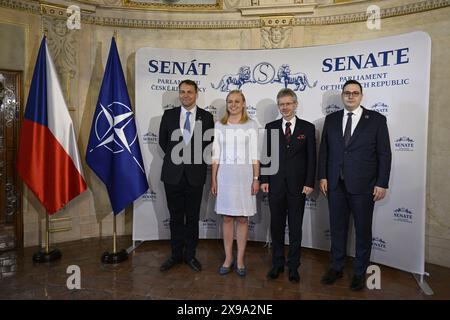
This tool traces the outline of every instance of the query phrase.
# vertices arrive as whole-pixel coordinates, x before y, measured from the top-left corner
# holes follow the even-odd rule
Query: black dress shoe
[[[168,270],[174,266],[175,265],[181,263],[182,260],[180,259],[176,259],[172,257],[169,257],[160,267],[160,271],[164,271]]]
[[[289,274],[288,278],[290,282],[294,283],[298,283],[300,280],[300,276],[297,270],[298,269],[289,269]]]
[[[357,291],[362,290],[365,286],[365,276],[363,275],[359,276],[355,275],[353,275],[352,280],[350,285],[350,289],[353,291]]]
[[[272,268],[267,274],[267,278],[274,279],[278,278],[279,274],[284,272],[284,266],[279,266],[281,267],[272,267]]]
[[[194,258],[189,259],[185,261],[188,266],[192,269],[197,272],[201,271],[202,267],[199,261],[194,257]]]
[[[321,282],[323,284],[330,285],[334,283],[337,279],[342,278],[343,274],[342,271],[336,271],[332,269],[329,269],[326,274],[322,277]]]

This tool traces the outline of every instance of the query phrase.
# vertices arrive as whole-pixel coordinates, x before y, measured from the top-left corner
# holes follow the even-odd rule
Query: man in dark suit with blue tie
[[[198,92],[197,84],[191,80],[182,80],[179,85],[179,97],[181,106],[165,111],[162,117],[159,133],[159,144],[165,154],[161,174],[161,179],[164,183],[165,190],[170,217],[171,244],[172,254],[161,266],[160,271],[166,271],[184,260],[194,271],[201,271],[201,264],[195,257],[198,240],[199,224],[199,214],[206,175],[207,165],[203,156],[205,148],[211,143],[214,125],[213,116],[208,112],[200,108],[196,104]],[[210,134],[209,138],[205,134],[208,129]]]
[[[388,187],[391,165],[391,153],[389,136],[386,117],[377,112],[366,109],[360,105],[363,95],[361,84],[354,80],[349,80],[344,84],[341,96],[345,109],[331,114],[326,117],[322,133],[319,155],[318,177],[320,181],[320,190],[328,199],[330,219],[331,245],[331,266],[322,279],[323,284],[333,284],[337,279],[342,277],[346,256],[347,238],[350,212],[353,214],[356,237],[355,257],[353,264],[353,274],[349,289],[356,290],[364,289],[366,270],[369,264],[372,244],[372,222],[374,203],[384,198]]]
[[[289,233],[289,249],[287,259],[287,264],[289,271],[288,280],[294,283],[299,282],[300,278],[298,271],[300,264],[300,255],[302,236],[302,227],[305,201],[305,197],[313,191],[315,178],[316,160],[316,151],[315,128],[313,124],[297,117],[296,110],[298,103],[296,94],[290,88],[280,90],[277,96],[277,102],[282,118],[269,123],[265,126],[267,148],[270,164],[262,164],[261,175],[261,191],[269,193],[269,204],[271,216],[272,262],[272,267],[266,276],[270,279],[275,279],[284,271],[285,259],[284,246],[286,221],[288,217]],[[278,170],[271,175],[264,171],[278,162]],[[271,141],[271,131],[278,133],[279,140]]]

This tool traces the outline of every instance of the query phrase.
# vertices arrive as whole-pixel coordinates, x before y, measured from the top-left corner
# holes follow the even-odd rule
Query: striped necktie
[[[290,128],[291,124],[290,122],[286,122],[286,126],[285,133],[286,143],[289,144],[290,144],[291,140],[291,136],[292,136],[291,130]]]

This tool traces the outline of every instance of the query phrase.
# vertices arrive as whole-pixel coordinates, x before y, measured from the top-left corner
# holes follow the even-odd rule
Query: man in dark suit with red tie
[[[164,183],[165,190],[170,217],[171,244],[172,254],[161,266],[160,271],[166,271],[184,260],[195,271],[201,271],[201,264],[195,257],[198,240],[199,224],[199,214],[206,175],[207,165],[203,156],[204,150],[212,142],[212,130],[209,138],[205,135],[206,131],[214,128],[213,116],[208,112],[200,108],[196,104],[198,92],[197,84],[191,80],[184,80],[179,83],[179,97],[181,106],[165,111],[161,121],[159,133],[159,144],[165,154],[161,174],[161,179]]]
[[[286,87],[277,94],[277,102],[282,118],[266,124],[266,140],[267,152],[270,160],[269,164],[261,164],[261,190],[269,194],[269,204],[271,216],[272,262],[272,267],[266,276],[270,279],[276,279],[284,270],[285,262],[289,270],[288,280],[296,284],[301,279],[298,270],[300,263],[300,253],[302,237],[302,227],[305,201],[305,197],[313,191],[315,178],[316,154],[315,128],[313,124],[297,117],[295,112],[298,105],[297,97],[294,91]],[[286,263],[284,251],[286,215],[288,219],[289,233],[289,249]],[[268,168],[276,163],[280,166],[273,174],[264,173]],[[271,141],[271,131],[277,134],[278,140]]]
[[[337,279],[342,277],[346,256],[347,238],[350,212],[353,214],[356,238],[355,258],[353,264],[353,274],[349,289],[356,290],[364,289],[366,270],[369,264],[372,244],[372,222],[374,203],[384,198],[388,187],[391,165],[391,150],[386,117],[377,112],[366,109],[360,105],[363,95],[361,84],[354,80],[349,80],[344,84],[341,96],[346,109],[331,114],[326,117],[323,129],[319,155],[318,177],[320,181],[320,190],[328,199],[330,219],[331,245],[331,266],[322,279],[323,284],[333,284]]]

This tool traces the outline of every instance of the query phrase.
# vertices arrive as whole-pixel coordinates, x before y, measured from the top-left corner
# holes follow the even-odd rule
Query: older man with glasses
[[[261,175],[261,188],[263,192],[268,192],[271,217],[272,261],[272,267],[266,276],[270,279],[276,279],[284,270],[285,262],[289,268],[288,280],[293,283],[298,283],[300,279],[298,271],[300,264],[300,254],[302,235],[302,226],[305,202],[305,197],[313,191],[315,178],[316,158],[315,126],[310,122],[300,119],[295,115],[298,104],[297,96],[293,90],[286,88],[279,91],[277,98],[277,102],[282,118],[266,124],[266,138],[268,154],[272,163],[278,162],[279,166],[278,171],[273,174],[267,174],[262,168]],[[284,251],[286,216],[288,220],[289,232],[289,249],[286,262]],[[271,130],[278,134],[279,138],[271,142]],[[261,167],[269,167],[271,164],[262,164]]]

